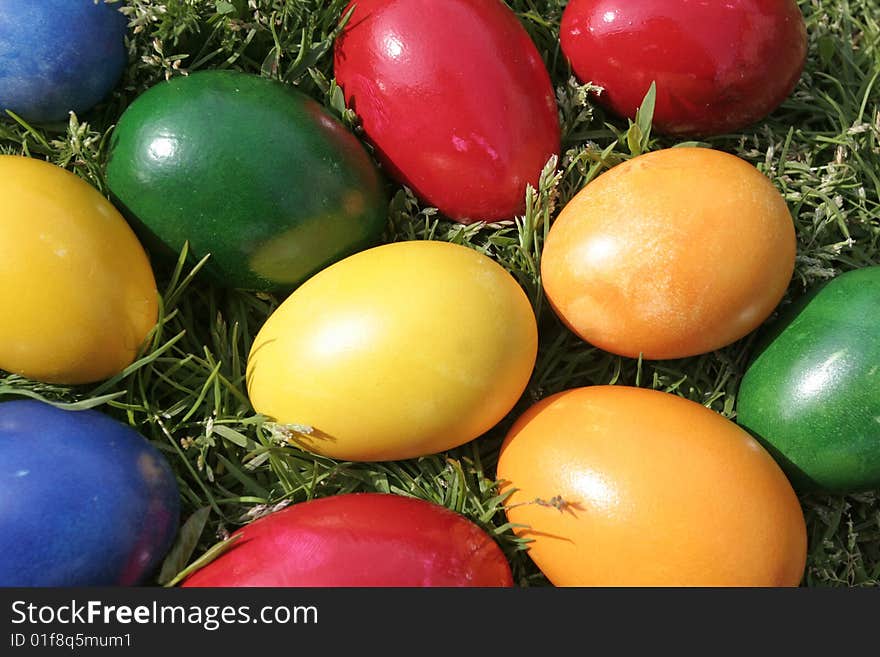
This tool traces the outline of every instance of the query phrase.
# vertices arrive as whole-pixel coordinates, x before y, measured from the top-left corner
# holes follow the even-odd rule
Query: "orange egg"
[[[516,530],[519,536],[530,539],[530,557],[556,586],[795,586],[802,578],[806,556],[806,534],[804,518],[795,493],[777,464],[751,436],[732,422],[697,403],[657,391],[616,386],[597,386],[566,391],[537,403],[516,422],[503,444],[497,471],[505,490],[516,489],[506,503],[509,522],[524,526]]]
[[[547,297],[561,319],[584,340],[607,351],[624,356],[657,359],[681,358],[712,351],[738,340],[757,328],[779,303],[793,274],[796,241],[792,218],[780,193],[755,167],[732,155],[704,148],[675,148],[642,155],[618,166],[591,182],[564,209],[548,234],[542,258],[542,276]]]

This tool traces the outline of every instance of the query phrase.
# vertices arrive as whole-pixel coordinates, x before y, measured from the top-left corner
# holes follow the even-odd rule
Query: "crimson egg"
[[[780,105],[793,90],[803,70],[807,46],[805,22],[795,0],[730,0],[723,2],[699,0],[572,0],[565,10],[561,26],[561,45],[579,79],[604,87],[599,100],[615,113],[633,118],[652,82],[656,82],[657,92],[654,125],[663,133],[679,135],[709,135],[735,132],[762,119]]]

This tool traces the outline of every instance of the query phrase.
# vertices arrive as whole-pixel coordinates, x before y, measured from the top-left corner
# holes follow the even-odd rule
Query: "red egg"
[[[578,78],[604,87],[599,101],[616,113],[633,118],[653,80],[658,84],[654,126],[663,133],[679,135],[712,135],[738,131],[762,119],[780,105],[793,90],[803,70],[807,47],[805,22],[795,0],[571,0],[564,13],[561,28],[561,45]]]
[[[541,172],[550,156],[560,151],[560,129],[553,89],[540,54],[513,12],[498,0],[356,0],[354,13],[335,45],[335,74],[350,107],[356,111],[383,164],[393,176],[447,216],[459,222],[508,220],[523,211],[527,183],[536,186]]]
[[[240,538],[230,550],[188,578],[183,587],[506,587],[513,585],[511,571],[501,549],[485,532],[465,518],[443,507],[418,499],[382,494],[347,494],[298,504],[257,520],[234,533]]]

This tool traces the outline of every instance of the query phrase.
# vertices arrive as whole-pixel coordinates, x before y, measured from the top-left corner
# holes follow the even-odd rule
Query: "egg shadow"
[[[308,432],[296,430],[286,429],[291,435],[286,439],[291,443],[304,450],[314,454],[320,454],[320,449],[317,449],[311,445],[323,443],[338,443],[337,438],[311,426]],[[291,426],[289,425],[280,425],[283,426]]]
[[[822,290],[827,286],[830,281],[824,281],[808,290],[802,295],[781,311],[777,317],[763,326],[759,331],[759,336],[749,362],[754,363],[807,307]]]
[[[798,493],[815,493],[830,492],[824,490],[820,485],[770,443],[760,435],[754,431],[742,425],[738,425],[752,436],[770,455],[783,471],[792,485]]]
[[[251,362],[256,363],[256,358],[261,350],[277,341],[277,337],[272,339],[263,341],[257,346],[252,347],[247,359],[246,387],[250,390],[256,370],[256,365],[251,366]]]
[[[164,269],[172,270],[176,267],[180,254],[171,247],[152,230],[118,197],[111,190],[109,198],[111,202],[124,218],[152,260]],[[188,249],[186,264],[193,268],[201,258],[193,252],[191,244]],[[205,265],[206,270],[210,265],[210,260]]]
[[[545,501],[541,498],[536,498],[528,502],[519,503],[506,508],[508,509],[521,506],[537,506],[548,509],[554,509],[561,514],[567,514],[576,520],[580,516],[575,512],[585,512],[587,511],[580,502],[570,502],[563,499],[561,505]],[[521,530],[517,532],[517,536],[524,538],[547,538],[562,541],[574,545],[575,541],[569,537],[542,531],[535,530],[531,525],[525,524],[520,524]],[[502,485],[513,483],[502,479],[499,483]],[[554,496],[551,500],[558,499]]]

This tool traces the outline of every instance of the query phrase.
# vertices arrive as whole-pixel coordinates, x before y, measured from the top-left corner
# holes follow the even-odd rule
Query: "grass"
[[[432,500],[467,515],[496,536],[512,562],[516,581],[525,586],[546,584],[506,524],[493,481],[499,443],[512,418],[537,399],[565,388],[613,382],[655,388],[688,397],[733,418],[737,388],[753,344],[750,338],[712,354],[671,362],[638,362],[609,355],[579,341],[561,326],[543,301],[538,274],[541,245],[554,213],[589,180],[636,153],[675,144],[608,115],[592,105],[587,86],[576,85],[558,47],[558,27],[564,0],[510,0],[544,56],[557,89],[564,130],[563,158],[546,169],[539,190],[529,191],[527,213],[513,224],[462,226],[443,221],[404,190],[393,186],[386,240],[439,239],[470,245],[495,257],[523,284],[538,313],[542,339],[536,371],[525,395],[510,417],[484,438],[447,453],[404,462],[371,464],[342,463],[300,452],[252,412],[244,387],[244,365],[253,337],[280,300],[268,296],[216,289],[204,283],[184,253],[176,270],[156,270],[165,294],[162,315],[143,357],[116,378],[96,386],[73,388],[46,385],[0,373],[0,396],[30,395],[79,408],[97,406],[137,428],[165,453],[178,475],[186,517],[200,510],[182,533],[184,539],[159,578],[164,582],[240,524],[291,502],[355,491],[393,492]],[[794,94],[769,119],[743,133],[710,139],[711,146],[731,152],[757,165],[782,190],[796,222],[799,244],[796,272],[785,304],[815,283],[851,269],[880,263],[880,5],[877,0],[801,0],[811,39],[806,71]],[[14,121],[0,122],[0,150],[50,160],[77,173],[102,191],[107,136],[123,110],[138,94],[165,78],[204,68],[235,68],[283,80],[318,98],[351,125],[356,124],[332,82],[332,38],[346,0],[130,0],[125,10],[131,19],[130,66],[114,96],[96,110],[55,129],[37,129]],[[806,586],[877,585],[880,580],[880,498],[879,491],[850,496],[813,496],[802,498],[810,538]]]

